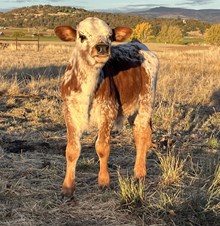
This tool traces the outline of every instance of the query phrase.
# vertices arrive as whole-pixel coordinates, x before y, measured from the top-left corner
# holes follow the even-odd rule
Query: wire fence
[[[37,37],[33,39],[21,39],[17,38],[17,37],[12,39],[0,38],[0,49],[4,49],[8,48],[10,44],[15,44],[16,51],[17,50],[18,50],[20,43],[22,43],[29,42],[27,43],[33,42],[31,43],[36,42],[36,48],[37,46],[36,50],[39,51],[40,49],[40,38],[39,36],[35,36]]]

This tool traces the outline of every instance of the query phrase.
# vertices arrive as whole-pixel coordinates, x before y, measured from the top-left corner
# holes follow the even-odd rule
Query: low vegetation
[[[149,48],[157,53],[160,60],[160,67],[156,102],[153,117],[153,139],[155,146],[148,155],[147,164],[147,178],[143,181],[134,181],[133,176],[133,169],[135,154],[135,146],[133,140],[132,129],[127,123],[121,132],[112,132],[111,151],[109,162],[111,178],[111,187],[105,190],[100,190],[97,185],[97,177],[99,162],[94,150],[94,144],[96,137],[96,131],[91,131],[82,136],[82,153],[78,164],[75,196],[71,199],[63,199],[60,193],[60,189],[65,171],[65,159],[64,154],[66,142],[66,130],[62,114],[62,103],[59,90],[60,80],[71,53],[71,44],[45,44],[38,52],[23,44],[16,52],[12,43],[7,49],[1,50],[0,61],[0,163],[1,167],[0,188],[0,225],[115,225],[163,225],[182,226],[186,225],[201,226],[220,225],[220,196],[219,192],[220,180],[219,160],[220,154],[219,148],[220,140],[220,85],[219,74],[220,68],[219,59],[220,51],[219,47],[201,46],[192,46],[149,44]]]
[[[118,172],[118,179],[119,183],[120,191],[118,194],[120,201],[121,206],[127,208],[132,207],[136,208],[135,207],[141,206],[143,205],[145,200],[144,187],[144,181],[138,180],[140,181],[136,181],[135,178],[131,177],[127,175],[127,177],[122,177],[119,171]]]
[[[220,215],[220,188],[219,190],[220,182],[220,164],[218,167],[217,165],[215,172],[213,176],[214,177],[209,188],[208,189],[208,197],[205,211],[213,211],[216,215]]]
[[[165,153],[164,155],[158,152],[157,155],[160,163],[161,173],[162,171],[161,180],[161,184],[166,186],[173,185],[177,185],[181,184],[182,178],[184,175],[184,170],[183,170],[186,160],[186,159],[181,160],[178,154],[176,155],[171,151],[167,151],[166,155]]]

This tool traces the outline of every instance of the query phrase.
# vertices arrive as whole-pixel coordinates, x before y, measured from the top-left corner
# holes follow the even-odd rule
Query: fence
[[[17,51],[18,49],[18,44],[21,42],[37,42],[37,51],[39,51],[40,47],[40,39],[38,34],[37,39],[18,39],[17,37],[14,39],[8,39],[0,38],[0,49],[4,49],[8,47],[9,45],[9,43],[13,43],[14,41],[16,48]]]

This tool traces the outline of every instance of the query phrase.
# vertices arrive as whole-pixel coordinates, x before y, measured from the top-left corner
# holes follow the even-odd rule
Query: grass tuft
[[[220,147],[220,145],[219,140],[215,137],[214,136],[212,137],[208,140],[208,145],[213,149],[218,149],[216,148]]]
[[[157,208],[162,211],[164,212],[168,212],[175,207],[176,207],[178,202],[179,202],[180,190],[174,191],[176,192],[172,191],[173,192],[169,191],[170,192],[166,191],[163,191],[162,189],[160,190],[159,191],[159,196]]]
[[[162,153],[157,153],[160,163],[160,167],[162,172],[161,180],[161,184],[166,186],[173,185],[173,184],[176,185],[180,184],[182,180],[182,178],[185,173],[183,169],[186,161],[186,159],[180,159],[179,155],[175,155],[172,151],[168,151],[165,155],[160,154]]]
[[[219,164],[216,168],[214,175],[214,178],[208,190],[208,199],[205,210],[208,211],[213,211],[216,215],[220,215],[220,166]]]
[[[120,192],[116,194],[119,196],[120,200],[121,206],[125,207],[134,206],[142,206],[144,203],[145,198],[144,191],[144,181],[133,179],[135,178],[127,176],[123,178],[118,170],[118,178],[120,190]]]

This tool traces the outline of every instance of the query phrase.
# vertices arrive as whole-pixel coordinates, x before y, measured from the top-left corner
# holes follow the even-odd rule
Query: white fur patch
[[[104,21],[94,17],[89,17],[79,23],[77,27],[77,30],[79,34],[85,35],[91,44],[94,42],[95,42],[95,44],[103,40],[107,40],[112,34],[112,30],[111,29]]]
[[[154,53],[150,51],[146,48],[146,50],[140,50],[140,54],[144,56],[144,61],[142,65],[145,69],[146,72],[149,77],[149,83],[146,88],[148,91],[145,95],[141,96],[140,95],[139,103],[139,107],[138,114],[135,120],[135,125],[139,130],[146,125],[146,123],[150,121],[152,114],[156,91],[157,76],[159,67],[159,63],[158,59]]]
[[[104,63],[97,63],[91,55],[92,48],[98,43],[103,42],[109,44],[111,43],[110,38],[112,31],[110,27],[103,21],[97,18],[91,17],[86,19],[79,23],[77,27],[77,38],[74,47],[71,59],[70,60],[71,69],[67,71],[64,76],[64,85],[70,81],[72,75],[74,74],[77,80],[77,84],[80,88],[80,92],[71,91],[69,96],[66,99],[66,105],[71,114],[73,122],[78,131],[82,131],[87,129],[89,124],[90,118],[90,112],[92,105],[93,97],[94,93],[99,81],[100,77],[100,73]],[[83,42],[80,38],[80,35],[84,35],[86,38]],[[96,122],[98,117],[97,112],[96,115]],[[97,107],[96,111],[100,113]]]
[[[90,110],[93,99],[94,92],[96,88],[98,81],[98,79],[99,72],[94,73],[90,73],[86,74],[87,76],[83,81],[79,80],[79,82],[81,86],[81,90],[80,92],[76,92],[72,91],[70,95],[67,99],[66,101],[66,105],[68,106],[69,111],[71,111],[71,115],[73,116],[74,125],[78,128],[78,131],[83,131],[88,129],[89,124]]]
[[[148,50],[147,51],[141,50],[140,49],[140,54],[142,54],[143,55],[145,60],[144,61],[142,65],[145,69],[147,74],[149,75],[150,79],[150,88],[149,92],[151,105],[153,106],[156,92],[157,74],[158,74],[159,66],[159,61],[155,54],[152,52]]]

